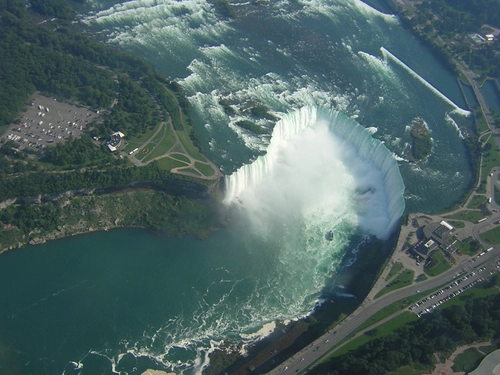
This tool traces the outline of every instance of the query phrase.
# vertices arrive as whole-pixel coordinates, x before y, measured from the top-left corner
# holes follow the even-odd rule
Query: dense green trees
[[[111,73],[107,70],[98,67],[92,62],[80,55],[73,55],[66,49],[67,41],[74,36],[69,30],[62,27],[53,32],[54,25],[50,22],[39,25],[34,25],[27,20],[23,2],[15,0],[10,2],[4,1],[0,2],[0,50],[3,54],[0,63],[0,125],[4,125],[13,121],[29,97],[36,89],[48,92],[65,99],[73,99],[88,105],[102,107],[109,106],[114,96],[114,84]],[[47,3],[40,2],[40,6]]]
[[[9,198],[35,196],[39,194],[54,194],[72,190],[126,186],[134,182],[159,181],[160,186],[163,178],[170,176],[168,172],[159,169],[155,162],[144,167],[138,168],[133,167],[127,168],[116,168],[105,170],[89,169],[85,171],[76,170],[58,173],[36,172],[17,175],[4,176],[0,181],[0,202]]]
[[[147,63],[140,59],[92,40],[85,35],[76,33],[64,24],[56,20],[35,25],[27,20],[24,2],[20,0],[0,0],[0,49],[2,56],[0,63],[0,125],[7,125],[14,120],[34,90],[38,90],[53,94],[67,100],[74,100],[85,105],[101,108],[109,108],[119,90],[119,100],[105,127],[114,131],[125,130],[133,136],[161,119],[159,104],[162,110],[170,112],[176,126],[180,129],[182,123],[179,117],[178,102],[188,115],[190,104],[179,89],[177,93],[177,100],[167,93],[163,85],[170,83],[155,73]],[[56,13],[62,0],[39,0],[33,3],[33,9],[49,15]],[[114,77],[117,72],[121,73],[119,79],[119,87],[115,87]]]
[[[118,78],[118,97],[116,103],[105,118],[104,122],[95,126],[94,132],[100,137],[107,137],[113,132],[120,131],[128,137],[133,137],[142,133],[146,132],[147,129],[153,129],[161,121],[162,117],[157,105],[149,94],[136,82],[132,80],[126,75],[120,75]]]
[[[422,318],[395,331],[394,334],[373,340],[353,351],[332,359],[328,362],[318,366],[312,371],[313,374],[350,375],[383,375],[395,370],[400,367],[409,365],[414,367],[431,369],[434,365],[434,353],[438,352],[448,356],[456,347],[476,341],[482,341],[497,337],[500,332],[500,295],[492,295],[478,300],[468,296],[464,305],[454,306],[444,309],[440,309],[431,314],[426,315]]]
[[[432,140],[430,136],[429,131],[421,119],[418,119],[413,125],[410,132],[412,139],[412,148],[411,150],[413,158],[417,161],[424,160],[431,153],[432,147]]]
[[[116,160],[104,146],[98,148],[89,137],[84,134],[81,138],[64,143],[60,143],[55,146],[48,149],[44,160],[58,166],[75,167],[79,167],[89,165],[103,165],[107,163],[111,163],[115,164]]]
[[[72,19],[74,16],[74,11],[70,8],[65,0],[30,0],[30,3],[33,9],[41,14],[48,16],[51,16],[64,19]]]

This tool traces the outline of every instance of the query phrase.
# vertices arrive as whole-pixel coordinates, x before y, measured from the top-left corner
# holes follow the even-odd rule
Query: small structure
[[[487,40],[480,35],[481,34],[473,33],[473,34],[469,34],[468,36],[474,43],[479,44],[483,43]]]
[[[107,143],[107,147],[111,150],[109,151],[113,152],[119,149],[121,145],[122,139],[124,136],[124,134],[118,131],[112,134],[111,133],[111,138]]]
[[[425,238],[428,240],[424,245],[426,248],[426,255],[431,250],[436,247],[438,247],[447,252],[451,254],[457,250],[455,246],[453,245],[455,241],[455,237],[453,235],[454,227],[445,221],[443,220],[439,223],[431,223],[425,226],[423,230]]]
[[[444,220],[443,219],[440,223],[440,225],[444,226],[450,230],[451,231],[455,228]]]
[[[493,41],[495,36],[492,34],[486,34],[485,37],[487,41]]]
[[[468,374],[473,375],[500,375],[500,350],[497,350],[487,355],[484,359],[483,359],[478,367],[473,371]]]

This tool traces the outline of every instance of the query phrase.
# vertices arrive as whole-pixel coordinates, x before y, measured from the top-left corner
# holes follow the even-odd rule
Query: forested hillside
[[[496,294],[485,298],[479,298],[473,299],[471,295],[464,305],[455,306],[437,311],[422,318],[397,330],[391,335],[379,338],[369,342],[356,350],[335,358],[324,364],[317,366],[312,372],[313,374],[346,375],[384,375],[403,366],[409,366],[430,371],[434,368],[435,362],[434,353],[442,353],[446,358],[456,347],[466,344],[488,340],[499,335],[500,331],[500,295]]]
[[[25,2],[21,0],[0,0],[0,50],[2,54],[0,61],[0,126],[12,123],[34,90],[39,90],[66,100],[73,100],[82,104],[99,108],[109,107],[116,95],[116,83],[113,77],[118,73],[124,74],[119,81],[123,94],[128,93],[143,101],[148,101],[147,106],[155,111],[155,104],[146,95],[145,88],[158,95],[159,78],[162,82],[169,83],[156,74],[147,63],[140,59],[92,40],[86,36],[73,31],[65,19],[71,17],[71,8],[64,6],[65,0],[40,0],[32,2],[32,10],[40,9],[42,14],[60,16],[64,18],[42,23],[26,11]],[[153,121],[159,121],[159,114],[137,111],[137,104],[129,98],[127,103],[120,104],[122,118],[123,112],[134,113],[142,118],[146,115],[147,126]],[[177,104],[159,96],[158,101],[173,114]],[[139,131],[137,121],[131,117],[131,124],[124,129],[119,129],[115,126],[114,130]],[[147,87],[139,87],[135,81],[143,79]],[[66,9],[62,16],[58,14],[58,9]],[[109,121],[107,128],[112,127]]]

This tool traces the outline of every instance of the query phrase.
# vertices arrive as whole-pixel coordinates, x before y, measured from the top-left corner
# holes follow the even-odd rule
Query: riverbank
[[[320,302],[307,317],[291,322],[275,322],[275,330],[270,334],[246,349],[245,356],[241,355],[240,347],[229,347],[216,350],[210,354],[210,365],[202,371],[204,375],[214,375],[222,373],[229,373],[235,375],[246,375],[254,372],[261,373],[266,373],[285,360],[319,337],[348,316],[359,307],[372,288],[388,261],[399,237],[397,230],[388,240],[382,241],[373,237],[369,238],[357,237],[352,240],[353,245],[348,249],[339,268],[339,272],[331,280],[327,280],[319,298]]]
[[[37,204],[29,202],[4,208],[4,210],[16,211],[23,220],[30,220],[30,214],[36,215],[35,229],[28,232],[23,231],[21,226],[6,226],[0,233],[0,253],[25,246],[29,244],[34,245],[57,239],[98,231],[105,231],[117,228],[135,227],[142,228],[170,237],[177,237],[188,235],[203,239],[219,228],[225,225],[220,216],[221,211],[215,199],[190,199],[180,196],[173,196],[161,191],[146,189],[128,189],[110,194],[69,197],[62,197],[56,202],[41,202]]]

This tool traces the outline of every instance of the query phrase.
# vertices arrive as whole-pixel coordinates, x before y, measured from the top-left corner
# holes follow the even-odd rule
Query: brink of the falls
[[[344,114],[335,110],[312,107],[305,107],[283,117],[275,126],[267,152],[251,163],[243,166],[226,179],[225,204],[238,204],[256,226],[265,227],[290,217],[299,216],[318,222],[327,233],[337,223],[329,221],[348,220],[363,232],[385,239],[392,233],[405,208],[404,195],[404,185],[397,162],[383,143],[376,139],[362,126]]]

